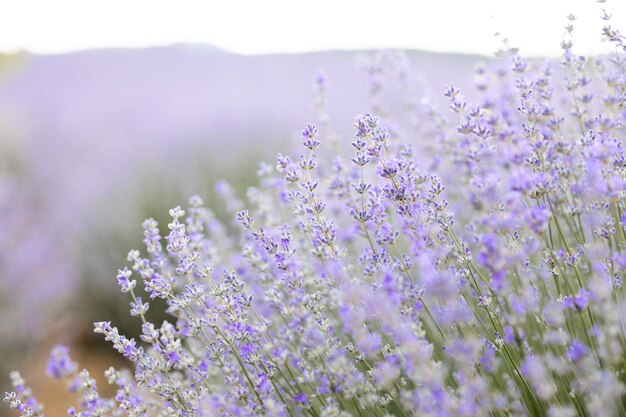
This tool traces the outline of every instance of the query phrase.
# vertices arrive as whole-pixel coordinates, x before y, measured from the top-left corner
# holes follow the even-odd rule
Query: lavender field
[[[626,308],[622,277],[626,272],[626,160],[622,143],[626,132],[626,40],[608,12],[600,13],[601,36],[614,52],[582,56],[576,48],[574,15],[564,16],[560,57],[529,57],[504,42],[494,56],[433,53],[394,49],[243,56],[198,43],[146,48],[114,48],[52,54],[15,53],[0,56],[0,353],[0,389],[6,391],[1,415],[47,416],[254,416],[309,417],[466,416],[626,416]]]

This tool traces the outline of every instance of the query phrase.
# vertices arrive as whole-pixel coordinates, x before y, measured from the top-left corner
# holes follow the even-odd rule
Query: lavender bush
[[[99,396],[94,378],[70,359],[67,347],[54,348],[46,370],[80,395],[80,407],[69,409],[70,416],[363,416],[597,416],[626,415],[626,339],[622,274],[626,268],[626,161],[622,147],[626,97],[625,38],[610,25],[607,14],[604,36],[616,46],[614,55],[590,59],[573,54],[571,39],[574,17],[570,15],[561,62],[524,60],[514,49],[503,50],[499,60],[477,69],[478,100],[469,103],[454,85],[445,88],[452,117],[438,112],[425,101],[409,107],[416,130],[406,134],[394,128],[393,117],[378,106],[379,117],[367,114],[356,117],[350,153],[324,142],[331,133],[325,118],[323,132],[307,124],[296,157],[279,154],[276,163],[259,165],[260,187],[248,189],[246,202],[236,199],[228,183],[217,186],[234,223],[221,223],[197,196],[190,199],[187,209],[175,207],[165,233],[153,218],[143,222],[145,251],[131,250],[128,255],[129,266],[118,271],[117,279],[142,329],[141,341],[127,338],[107,321],[95,323],[94,329],[133,364],[133,371],[109,369],[104,376],[118,391],[113,399]],[[11,375],[15,390],[4,399],[23,416],[41,416],[44,410],[17,371]],[[152,300],[165,299],[170,319],[158,325],[145,319]]]
[[[22,359],[27,376],[37,366],[29,367],[27,356],[41,350],[62,331],[62,340],[79,352],[82,340],[105,342],[85,324],[75,324],[77,316],[86,324],[105,317],[115,322],[125,334],[138,337],[132,321],[122,320],[128,313],[124,297],[116,297],[117,285],[110,277],[111,265],[120,265],[136,239],[143,218],[152,217],[167,225],[167,210],[200,190],[209,207],[224,221],[218,202],[209,191],[216,179],[226,177],[240,196],[245,195],[245,188],[256,184],[256,161],[272,159],[301,128],[302,122],[316,116],[309,99],[311,75],[321,66],[332,81],[332,88],[320,92],[332,103],[325,111],[338,123],[332,127],[343,137],[350,137],[352,115],[366,110],[367,92],[355,62],[363,52],[351,51],[245,57],[201,45],[176,45],[161,48],[91,50],[65,54],[42,55],[20,54],[0,59],[0,253],[0,356],[0,393],[9,388],[8,372]],[[442,85],[454,78],[463,87],[471,83],[471,69],[478,57],[436,54],[412,51],[403,55],[420,71],[438,97]],[[364,72],[382,94],[387,111],[399,115],[398,95],[416,97],[408,91],[394,91],[396,77],[385,72],[399,67],[388,52],[363,61]],[[326,132],[325,147],[334,140]],[[0,417],[9,412],[0,406]],[[328,133],[321,120],[318,127]]]

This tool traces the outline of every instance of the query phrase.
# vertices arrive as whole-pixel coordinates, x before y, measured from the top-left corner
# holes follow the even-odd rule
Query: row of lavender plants
[[[412,107],[416,129],[409,134],[394,130],[392,115],[358,115],[349,153],[325,140],[332,135],[326,119],[322,129],[307,124],[296,156],[278,155],[276,163],[259,165],[260,187],[248,189],[246,201],[239,201],[225,183],[219,189],[238,228],[219,222],[198,196],[190,198],[187,208],[174,207],[165,233],[152,218],[143,222],[145,251],[129,251],[129,267],[119,270],[117,279],[142,330],[140,340],[128,339],[107,321],[95,323],[95,330],[132,363],[132,371],[109,369],[104,376],[118,392],[113,398],[100,397],[93,377],[70,359],[68,349],[60,345],[52,351],[47,373],[68,382],[69,389],[80,394],[80,407],[69,409],[70,416],[376,416],[626,416],[626,342],[623,277],[626,261],[626,161],[622,145],[626,99],[625,39],[605,17],[604,37],[615,46],[615,54],[589,59],[572,52],[573,15],[569,17],[560,62],[527,60],[510,49],[475,73],[480,98],[469,103],[455,86],[445,87],[451,113],[438,112],[425,102]],[[17,371],[11,375],[15,389],[4,400],[24,416],[41,416],[44,410]],[[145,318],[154,299],[165,299],[170,319],[159,324]]]

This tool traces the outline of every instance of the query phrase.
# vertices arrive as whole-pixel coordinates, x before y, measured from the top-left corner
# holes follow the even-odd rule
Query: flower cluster
[[[218,186],[235,223],[221,224],[198,196],[190,199],[188,208],[174,207],[165,237],[154,219],[143,222],[146,250],[129,252],[130,268],[121,269],[117,277],[122,291],[130,296],[131,315],[141,320],[141,340],[127,338],[108,322],[95,322],[95,330],[133,364],[134,375],[110,368],[105,378],[118,389],[115,398],[100,398],[93,378],[69,359],[66,348],[55,347],[47,369],[52,376],[65,379],[81,397],[80,407],[69,411],[72,416],[357,416],[567,416],[626,415],[626,336],[622,277],[626,272],[626,160],[622,144],[626,111],[626,65],[624,37],[607,24],[604,34],[619,52],[591,60],[574,54],[570,37],[574,18],[570,16],[561,63],[526,60],[514,50],[503,51],[501,59],[477,68],[478,99],[471,101],[454,85],[444,88],[451,116],[423,117],[419,138],[394,130],[392,116],[357,115],[349,154],[329,159],[321,130],[307,124],[296,155],[279,155],[275,166],[261,165],[261,187],[248,189],[246,203],[235,199],[227,183]],[[42,411],[18,375],[14,376],[15,391],[5,399],[25,416],[40,415]],[[157,325],[145,316],[151,305],[137,294],[142,287],[151,300],[164,299],[171,319]],[[432,115],[430,107],[411,108],[420,115]],[[428,155],[434,141],[437,155]]]

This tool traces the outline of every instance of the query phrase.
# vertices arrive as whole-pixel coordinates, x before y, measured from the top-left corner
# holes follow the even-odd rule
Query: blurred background
[[[70,344],[77,360],[99,378],[106,367],[121,361],[92,331],[92,321],[109,319],[132,336],[138,325],[127,318],[128,299],[117,291],[116,270],[126,265],[126,252],[142,244],[141,220],[151,216],[166,226],[168,208],[185,203],[191,194],[199,194],[220,217],[225,215],[215,190],[216,181],[226,178],[239,197],[255,182],[259,160],[273,164],[277,152],[289,152],[298,142],[299,132],[307,122],[325,125],[321,138],[349,144],[355,114],[374,111],[392,113],[399,129],[411,134],[413,116],[426,102],[446,108],[441,98],[444,85],[453,82],[471,97],[474,65],[488,59],[502,43],[501,30],[528,55],[558,55],[566,14],[573,12],[586,17],[577,28],[579,53],[601,53],[599,7],[591,1],[554,1],[548,6],[538,1],[516,2],[477,1],[405,2],[223,2],[105,2],[63,0],[58,2],[23,1],[0,5],[0,392],[8,388],[7,371],[19,368],[48,407],[48,415],[63,415],[67,406],[62,386],[43,375],[48,351],[54,343]],[[617,1],[606,8],[626,18]]]

